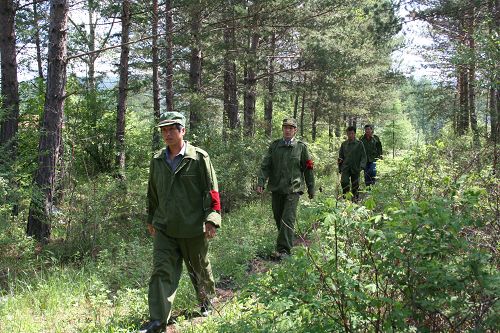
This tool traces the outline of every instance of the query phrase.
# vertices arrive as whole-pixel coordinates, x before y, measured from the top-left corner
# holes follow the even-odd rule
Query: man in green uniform
[[[364,146],[366,152],[367,158],[367,162],[366,167],[364,171],[364,176],[365,184],[367,187],[375,184],[376,176],[376,162],[378,159],[382,159],[382,145],[380,140],[378,136],[373,133],[373,126],[369,124],[364,126],[365,133],[360,139]]]
[[[340,167],[341,177],[341,184],[344,196],[348,191],[352,193],[354,202],[358,199],[359,177],[360,171],[365,168],[367,159],[365,150],[362,142],[356,139],[356,128],[353,126],[349,126],[346,131],[347,136],[347,140],[342,143],[339,152],[338,162]]]
[[[208,239],[214,237],[221,223],[220,210],[221,209],[216,176],[208,154],[200,148],[195,147],[183,140],[185,133],[185,116],[176,112],[168,112],[157,125],[167,146],[153,157],[150,164],[147,198],[148,198],[148,210],[147,227],[154,240],[153,251],[153,270],[149,285],[148,297],[150,320],[142,326],[140,332],[159,332],[164,329],[170,317],[172,307],[182,270],[182,262],[184,261],[201,306],[202,315],[208,315],[210,307],[210,298],[216,293],[210,263],[207,256],[209,246]]]
[[[294,137],[297,131],[297,123],[295,119],[289,118],[283,120],[282,126],[283,138],[273,141],[269,147],[267,153],[262,162],[258,178],[258,183],[257,192],[262,194],[266,182],[269,178],[268,188],[272,193],[272,207],[274,217],[278,231],[277,244],[276,242],[277,257],[280,259],[290,254],[293,245],[294,227],[298,202],[300,195],[304,193],[304,183],[306,184],[309,197],[311,200],[315,194],[314,183],[313,162],[311,158],[306,144]]]

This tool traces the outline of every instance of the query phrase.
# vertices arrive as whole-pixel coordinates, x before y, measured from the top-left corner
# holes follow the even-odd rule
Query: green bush
[[[422,147],[405,158],[381,163],[383,176],[371,192],[367,193],[363,206],[337,201],[333,198],[320,197],[313,203],[302,206],[301,217],[309,221],[299,223],[312,243],[308,246],[296,248],[294,256],[260,276],[256,276],[238,298],[232,301],[220,318],[216,318],[196,328],[196,331],[214,332],[271,332],[394,331],[398,332],[429,331],[494,331],[500,324],[498,316],[500,288],[499,260],[496,250],[495,234],[497,210],[495,203],[498,197],[497,180],[489,166],[478,170],[470,165],[471,159],[484,164],[489,151],[479,152],[466,149],[463,144],[438,144]]]

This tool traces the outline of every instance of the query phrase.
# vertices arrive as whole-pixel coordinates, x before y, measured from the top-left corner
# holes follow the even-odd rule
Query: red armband
[[[221,211],[221,206],[219,193],[217,191],[213,190],[211,190],[210,193],[212,201],[212,209],[216,211]]]
[[[307,160],[306,163],[306,169],[313,170],[313,168],[314,164],[312,160]]]

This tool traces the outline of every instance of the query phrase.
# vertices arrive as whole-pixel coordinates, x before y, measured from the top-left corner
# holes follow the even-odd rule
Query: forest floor
[[[239,288],[235,287],[234,283],[229,279],[223,279],[218,281],[216,289],[216,297],[212,300],[213,312],[211,315],[220,315],[224,309],[225,305],[237,295]],[[279,264],[281,260],[274,257],[272,253],[269,255],[260,255],[249,260],[246,272],[248,276],[265,274],[267,272],[275,266]],[[165,333],[178,333],[182,331],[176,326],[176,318],[182,316],[187,319],[184,324],[188,323],[191,327],[203,323],[206,318],[195,312],[182,311],[175,314],[166,328]],[[294,246],[310,246],[311,240],[304,234],[302,235],[297,235],[294,241]]]

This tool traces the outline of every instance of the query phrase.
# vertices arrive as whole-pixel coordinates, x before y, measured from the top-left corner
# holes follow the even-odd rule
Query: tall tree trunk
[[[190,91],[192,95],[191,97],[189,110],[190,112],[190,129],[194,130],[198,127],[201,116],[199,108],[199,95],[201,92],[202,58],[201,41],[200,37],[201,27],[201,11],[198,4],[195,3],[191,5],[190,19],[191,19],[190,25],[191,29],[191,53],[190,62],[189,83]]]
[[[296,92],[294,96],[293,107],[293,115],[294,119],[297,119],[298,113],[298,105],[300,94],[300,79],[301,77],[300,72],[298,74],[298,83],[297,83],[295,88]],[[299,71],[301,70],[302,66],[302,62],[300,59],[298,65]],[[293,70],[293,65],[291,65],[291,70]],[[304,77],[305,79],[305,74]]]
[[[121,47],[119,88],[117,114],[116,131],[116,142],[117,148],[116,163],[115,163],[118,168],[119,177],[124,177],[125,163],[125,120],[127,104],[128,80],[129,50],[130,49],[128,44],[129,40],[130,26],[130,0],[123,0],[122,5],[122,18]]]
[[[224,32],[225,57],[224,60],[224,111],[228,120],[229,130],[233,136],[238,136],[238,129],[240,125],[239,118],[239,112],[237,92],[237,85],[235,56],[236,48],[235,41],[234,12],[234,8],[232,5],[230,9],[230,14],[227,18],[232,20],[228,23],[227,22]]]
[[[249,43],[248,60],[246,64],[245,90],[244,93],[244,132],[246,136],[253,137],[255,132],[255,115],[256,93],[256,82],[257,52],[259,44],[260,38],[258,31],[258,19],[259,11],[257,7],[259,2],[256,2],[249,7],[249,14],[253,17]]]
[[[476,64],[474,32],[475,32],[475,8],[471,5],[470,11],[467,16],[467,31],[466,36],[467,40],[467,44],[471,58],[469,61],[468,72],[468,104],[471,128],[473,132],[473,136],[474,144],[478,147],[480,146],[479,133],[475,103],[476,101]]]
[[[298,113],[298,109],[299,97],[300,93],[301,92],[297,91],[294,96],[293,107],[293,115],[294,119],[297,119]]]
[[[499,140],[500,136],[500,90],[498,87],[498,83],[500,74],[500,67],[498,61],[494,66],[490,79],[489,104],[489,110],[491,125],[490,141],[495,144],[495,148]],[[500,28],[500,0],[491,0],[490,5],[490,11],[492,19],[490,23],[489,31],[491,35]]]
[[[462,64],[458,64],[457,68],[458,76],[458,86],[459,112],[457,122],[457,134],[462,135],[466,133],[469,128],[469,119],[470,115],[469,108],[469,75],[468,66]],[[459,32],[458,34],[459,42],[465,49],[467,46],[467,29],[468,29],[466,20],[463,16],[459,23]]]
[[[65,94],[66,76],[67,26],[68,4],[67,0],[50,0],[50,11],[49,46],[46,97],[38,151],[38,166],[34,180],[33,192],[31,201],[27,226],[27,234],[44,243],[50,238],[50,216],[52,208],[52,202],[54,191],[54,182],[56,171],[56,164],[60,144]]]
[[[95,93],[96,89],[95,76],[95,62],[98,56],[95,52],[96,45],[95,44],[96,36],[96,32],[93,14],[94,12],[94,0],[88,0],[88,12],[89,32],[87,40],[87,47],[90,54],[89,55],[86,61],[88,68],[87,78],[88,86],[88,90],[92,93],[94,93],[92,97],[94,100],[91,102],[95,103]]]
[[[274,87],[274,56],[276,44],[276,35],[273,31],[271,38],[271,50],[270,55],[268,59],[268,67],[267,88],[267,92],[265,96],[264,114],[265,124],[265,133],[268,138],[272,138],[272,127],[273,109]]]
[[[153,0],[152,5],[153,9],[152,18],[152,58],[153,76],[152,81],[153,87],[153,111],[154,121],[155,125],[158,124],[160,117],[160,99],[159,76],[159,68],[158,45],[158,16],[159,12],[158,5],[158,0]],[[152,141],[153,151],[155,151],[161,147],[161,140],[160,136],[159,131],[155,130],[153,132],[153,137]]]
[[[165,3],[166,25],[166,84],[166,109],[168,113],[174,111],[173,90],[173,21],[172,4],[172,0],[166,0]]]
[[[305,113],[306,93],[306,89],[304,89],[302,93],[301,103],[300,118],[300,136],[303,137],[304,137],[304,119]],[[307,78],[306,74],[305,76],[304,74],[304,87],[306,86]],[[312,91],[312,85],[311,87],[311,93]]]
[[[319,110],[320,98],[319,94],[317,94],[314,104],[313,108],[311,110],[312,123],[311,124],[311,139],[314,143],[315,142],[317,137],[317,123]]]
[[[14,0],[0,0],[0,21],[4,25],[0,30],[0,48],[1,72],[0,105],[3,113],[0,119],[0,151],[2,155],[0,165],[5,164],[4,171],[8,171],[10,185],[11,189],[18,189],[18,184],[15,179],[12,167],[17,155],[17,136],[19,120],[19,93],[17,73],[17,67],[15,25],[15,20],[16,12]],[[18,216],[18,202],[15,190],[8,192],[8,199],[12,204],[12,215]]]
[[[34,1],[33,4],[33,25],[34,37],[36,49],[37,68],[38,70],[38,78],[42,81],[44,77],[43,74],[43,70],[42,59],[41,50],[40,29],[38,24],[39,20],[38,10],[38,6],[36,1]],[[39,84],[41,83],[40,81]]]
[[[466,67],[462,65],[458,65],[458,85],[459,111],[458,115],[457,124],[457,135],[464,135],[467,131],[469,127],[469,105],[468,98],[469,100],[468,90],[469,86],[468,81],[468,72]]]
[[[13,0],[0,0],[0,20],[2,24],[0,31],[1,80],[2,107],[4,115],[0,120],[0,145],[3,155],[1,161],[10,163],[14,161],[16,156],[17,150],[16,138],[18,129],[19,115],[19,97],[17,73],[16,43],[15,28],[15,14],[16,16],[15,3]]]

